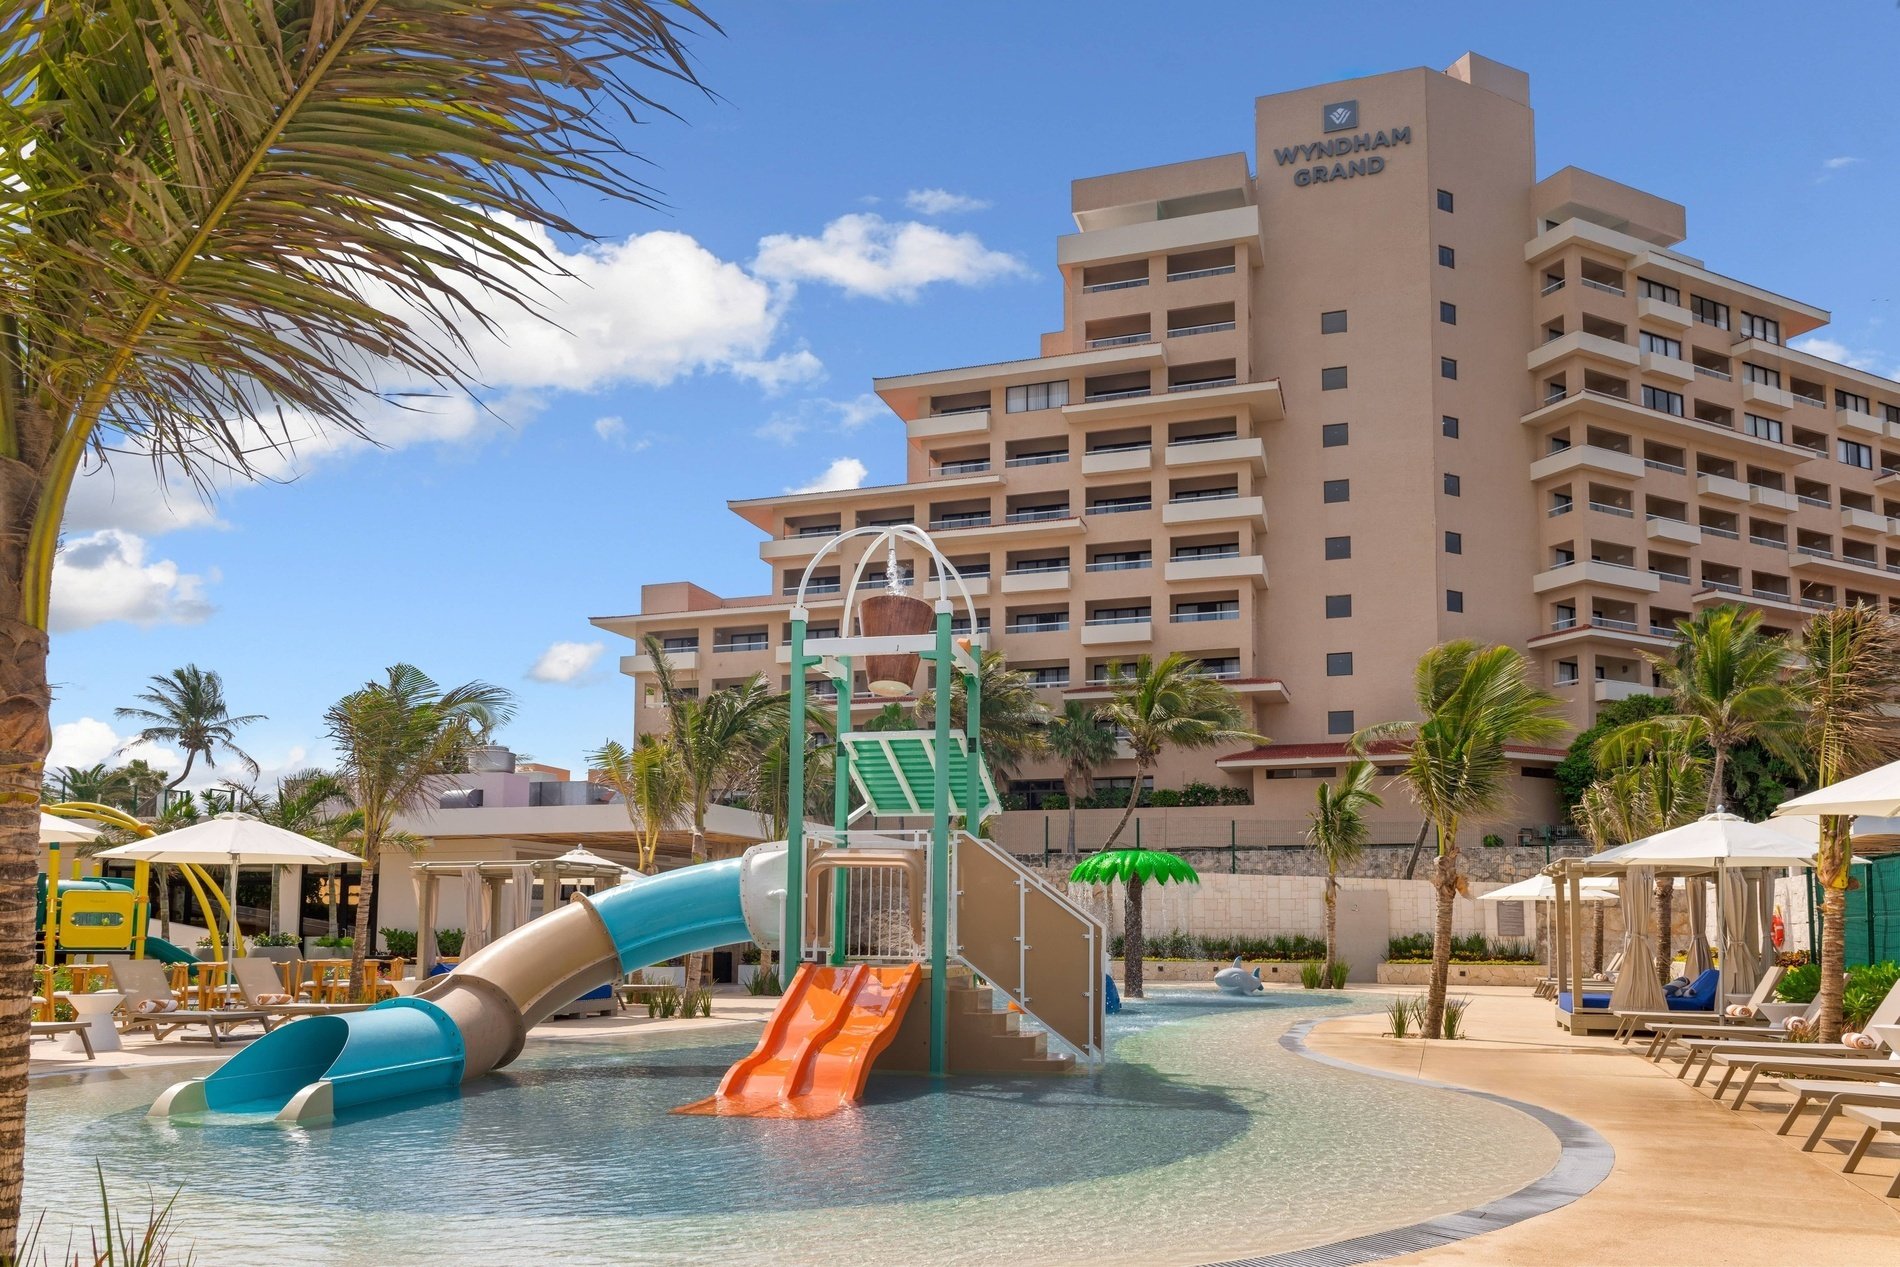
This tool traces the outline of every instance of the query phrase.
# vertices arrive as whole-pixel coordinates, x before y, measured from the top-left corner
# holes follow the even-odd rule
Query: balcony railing
[[[1119,560],[1090,562],[1085,565],[1085,572],[1103,572],[1152,568],[1152,558],[1136,560]]]
[[[1236,329],[1236,323],[1230,320],[1223,322],[1219,322],[1180,328],[1169,328],[1167,332],[1168,337],[1181,337],[1214,332],[1230,331]]]
[[[1092,515],[1115,514],[1142,511],[1152,509],[1152,501],[1147,499],[1119,502],[1107,502],[1092,504],[1087,507],[1087,514]]]
[[[1070,459],[1070,454],[1066,451],[1056,453],[1040,453],[1007,458],[1004,465],[1008,468],[1018,468],[1050,464],[1067,463]]]
[[[1176,393],[1210,389],[1234,385],[1238,382],[1237,377],[1229,376],[1228,377],[1195,381],[1169,385],[1167,389],[1168,393]]]
[[[1059,676],[1051,677],[1044,677],[1032,676],[1029,683],[1032,687],[1040,689],[1056,689],[1067,688],[1070,684],[1070,677],[1065,673]]]
[[[1792,601],[1790,594],[1786,591],[1779,591],[1763,588],[1750,588],[1749,595],[1757,599],[1787,603]]]
[[[1824,508],[1831,508],[1832,503],[1824,498],[1818,498],[1805,494],[1796,493],[1797,501],[1802,504]]]
[[[1006,516],[1006,523],[1022,523],[1044,521],[1069,517],[1070,513],[1069,508],[1064,506],[1028,509],[1009,512]]]
[[[1588,504],[1593,511],[1632,519],[1635,515],[1631,509],[1607,503],[1603,503],[1592,500]]]
[[[1085,402],[1097,402],[1128,398],[1144,397],[1152,394],[1150,387],[1142,387],[1085,393]]]
[[[1241,617],[1237,608],[1212,611],[1194,611],[1172,613],[1170,619],[1172,623],[1198,623],[1203,622],[1237,620]]]
[[[1551,627],[1553,631],[1563,631],[1578,628],[1578,619],[1573,616],[1554,618]]]
[[[1685,466],[1653,459],[1645,458],[1644,463],[1646,468],[1658,470],[1679,475],[1688,473]]]
[[[1702,534],[1730,540],[1740,540],[1740,535],[1739,531],[1721,528],[1712,525],[1704,524],[1699,526]]]
[[[801,527],[784,533],[784,539],[801,539],[836,535],[840,530],[840,525],[836,524],[829,525]]]
[[[1237,440],[1237,433],[1231,432],[1217,435],[1199,436],[1167,441],[1168,449]]]
[[[1092,627],[1100,627],[1139,624],[1151,622],[1152,618],[1151,612],[1133,615],[1105,616],[1090,617],[1085,620],[1085,625]]]
[[[1639,627],[1635,621],[1609,618],[1593,614],[1590,622],[1591,626],[1624,632],[1637,632]]]
[[[1177,504],[1237,499],[1239,495],[1237,489],[1219,489],[1194,492],[1185,492],[1171,496],[1169,500],[1170,504]]]
[[[934,410],[928,417],[942,417],[984,412],[988,411],[990,405],[972,405]]]
[[[1668,571],[1653,567],[1649,569],[1652,574],[1663,580],[1686,585],[1691,579],[1687,574]]]
[[[1823,548],[1803,545],[1797,545],[1796,552],[1806,556],[1832,560],[1836,557],[1832,550]]]
[[[1732,382],[1732,374],[1720,371],[1697,364],[1693,367],[1695,374],[1712,378],[1725,382]]]
[[[1208,268],[1189,270],[1167,274],[1167,281],[1172,282],[1190,280],[1205,277],[1234,274],[1237,266],[1231,265]]]
[[[754,640],[732,641],[723,643],[715,642],[712,646],[712,651],[716,653],[725,653],[759,651],[768,649],[768,641],[763,637]]]
[[[956,515],[930,521],[929,528],[933,531],[938,531],[991,526],[992,516],[986,512],[982,514]]]
[[[1150,284],[1150,279],[1144,275],[1143,277],[1124,280],[1086,285],[1082,288],[1083,293],[1098,293],[1133,288],[1144,287]]]
[[[1818,408],[1827,408],[1824,397],[1811,396],[1791,391],[1790,394],[1793,400],[1802,404]]]
[[[1098,445],[1087,450],[1087,455],[1106,454],[1129,452],[1146,452],[1151,451],[1151,442],[1143,440],[1130,442]]]
[[[1580,277],[1581,284],[1587,287],[1617,296],[1626,296],[1627,292],[1623,287],[1585,277]]]
[[[1065,573],[1069,571],[1069,566],[1065,561],[1051,564],[1019,565],[1007,568],[1005,572],[1006,576],[1040,575],[1055,573]]]
[[[1037,622],[1022,622],[1007,624],[1004,632],[1015,634],[1022,634],[1048,632],[1060,632],[1069,630],[1069,620],[1063,619],[1059,621]]]
[[[1703,580],[1704,587],[1712,590],[1739,595],[1744,593],[1743,588],[1738,584],[1710,579],[1705,576]]]
[[[1086,340],[1086,346],[1090,349],[1096,349],[1139,344],[1151,342],[1153,335],[1145,331],[1139,333]]]
[[[1210,559],[1227,559],[1240,557],[1240,553],[1237,547],[1222,549],[1218,551],[1199,553],[1176,553],[1171,556],[1171,562],[1191,562]]]
[[[805,591],[807,595],[828,595],[841,593],[842,587],[840,581],[834,579],[827,581],[814,581],[807,585]],[[782,594],[789,596],[795,596],[798,592],[799,587],[797,583],[790,583],[783,587]]]
[[[1555,293],[1561,290],[1565,287],[1566,283],[1565,279],[1560,278],[1548,284],[1541,289],[1540,295],[1547,296]]]
[[[991,470],[991,462],[986,459],[971,459],[944,463],[931,468],[931,474],[938,476],[947,476],[986,473]]]
[[[1556,517],[1570,513],[1574,510],[1574,502],[1567,501],[1550,507],[1547,513],[1547,517]]]

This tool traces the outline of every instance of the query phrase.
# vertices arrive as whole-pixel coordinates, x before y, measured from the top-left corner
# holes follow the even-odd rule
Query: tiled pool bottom
[[[1195,1263],[1312,1245],[1469,1207],[1519,1188],[1556,1162],[1555,1138],[1521,1113],[1472,1098],[1369,1078],[1300,1059],[1277,1042],[1293,1023],[1368,1003],[1280,993],[1239,1000],[1187,989],[1157,991],[1111,1022],[1115,1057],[1098,1075],[1011,1081],[875,1078],[861,1110],[814,1123],[669,1116],[666,1110],[708,1093],[751,1031],[533,1043],[518,1063],[465,1096],[309,1132],[246,1123],[172,1127],[141,1116],[175,1071],[34,1085],[30,1105],[27,1208],[48,1210],[46,1244],[63,1244],[62,1219],[95,1213],[95,1160],[127,1212],[148,1193],[179,1189],[180,1233],[206,1267],[265,1261],[348,1267],[407,1262],[458,1264],[786,1264]]]

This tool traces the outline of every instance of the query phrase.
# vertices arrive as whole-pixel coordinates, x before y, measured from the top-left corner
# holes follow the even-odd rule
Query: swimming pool
[[[566,1264],[794,1263],[1199,1262],[1316,1244],[1464,1208],[1517,1189],[1556,1162],[1557,1142],[1543,1127],[1505,1106],[1324,1067],[1282,1050],[1277,1039],[1294,1023],[1368,1003],[1278,992],[1241,1000],[1194,989],[1161,989],[1110,1021],[1113,1060],[1098,1074],[1044,1080],[873,1078],[862,1109],[815,1122],[669,1116],[667,1110],[707,1093],[755,1035],[750,1028],[532,1042],[519,1062],[463,1095],[309,1132],[256,1123],[167,1124],[142,1113],[178,1070],[35,1082],[29,1107],[28,1210],[48,1209],[49,1243],[63,1244],[65,1218],[95,1214],[93,1162],[126,1207],[179,1188],[180,1231],[204,1265],[283,1260],[333,1267],[402,1263],[513,1264],[535,1259]]]

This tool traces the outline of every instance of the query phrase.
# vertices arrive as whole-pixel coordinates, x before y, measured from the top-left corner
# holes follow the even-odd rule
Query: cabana
[[[1558,896],[1555,883],[1549,875],[1542,874],[1478,895],[1478,901],[1526,901],[1540,903],[1554,903]],[[1546,990],[1554,997],[1558,977],[1556,965],[1557,939],[1554,918],[1546,924],[1547,935],[1545,940],[1547,977],[1537,985],[1536,997],[1544,997]],[[1615,902],[1619,896],[1618,882],[1611,878],[1592,877],[1583,881],[1581,900],[1588,903]]]
[[[465,910],[463,957],[473,953],[492,940],[529,922],[534,917],[533,902],[537,883],[543,887],[543,915],[553,911],[564,883],[583,889],[606,889],[638,875],[632,870],[577,845],[563,855],[547,859],[479,862],[425,861],[412,864],[411,871],[417,897],[418,919],[417,976],[428,976],[439,960],[437,938],[440,885],[445,877],[462,881]]]

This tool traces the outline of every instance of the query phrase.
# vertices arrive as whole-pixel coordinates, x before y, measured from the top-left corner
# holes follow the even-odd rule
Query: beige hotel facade
[[[784,684],[790,595],[823,540],[844,528],[900,521],[925,525],[970,583],[987,641],[1044,687],[1048,703],[1106,698],[1108,666],[1146,653],[1187,652],[1240,693],[1268,748],[1166,756],[1155,782],[1246,786],[1261,821],[1297,823],[1355,727],[1411,715],[1410,669],[1421,651],[1449,637],[1499,641],[1524,649],[1580,728],[1603,702],[1650,688],[1645,654],[1669,649],[1675,622],[1710,604],[1743,603],[1786,630],[1814,609],[1857,600],[1900,607],[1900,384],[1788,347],[1829,320],[1825,310],[1725,275],[1674,248],[1687,233],[1684,206],[1570,166],[1538,181],[1527,74],[1469,53],[1446,71],[1407,70],[1258,98],[1255,150],[1075,181],[1072,233],[1056,241],[1064,320],[1031,357],[877,379],[907,446],[905,483],[840,492],[744,498],[728,505],[763,533],[764,594],[727,599],[686,581],[642,586],[640,613],[593,621],[631,639],[660,635],[679,673],[707,689],[759,672]],[[1559,818],[1550,771],[1560,752],[1525,751],[1510,827],[1535,828]],[[659,728],[648,659],[635,648],[620,664],[635,680],[638,729]],[[816,632],[842,600],[835,589],[809,603]],[[1060,774],[1052,765],[1022,772],[1028,797]],[[1418,818],[1395,794],[1384,835]],[[1100,772],[1127,785],[1132,760]],[[859,695],[859,718],[884,702]]]

